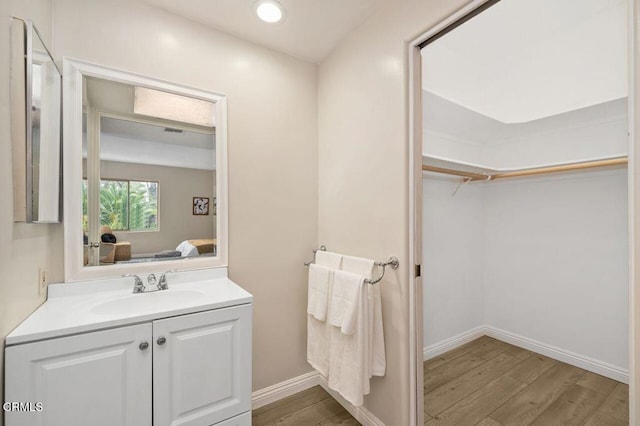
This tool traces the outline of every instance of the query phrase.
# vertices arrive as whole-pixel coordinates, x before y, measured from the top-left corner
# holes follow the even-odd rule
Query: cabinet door
[[[251,426],[252,420],[251,412],[245,412],[245,413],[227,420],[221,422],[216,424],[215,426]]]
[[[109,426],[119,425],[143,426],[152,424],[152,396],[151,389],[152,369],[151,324],[142,324],[21,345],[6,347],[6,383],[5,400],[9,402],[42,402],[42,412],[6,412],[6,426],[30,425],[47,426],[76,425]],[[142,342],[149,342],[146,350],[139,347]]]
[[[154,389],[154,425],[211,425],[250,410],[251,400],[251,305],[243,305],[235,307],[176,317],[153,322],[154,346],[154,367],[153,371]]]

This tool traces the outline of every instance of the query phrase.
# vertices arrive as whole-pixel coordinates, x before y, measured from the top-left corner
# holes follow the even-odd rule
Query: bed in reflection
[[[165,250],[157,253],[149,254],[131,255],[129,250],[129,257],[118,256],[118,246],[114,244],[113,250],[114,262],[108,262],[109,259],[103,258],[102,263],[106,264],[111,263],[120,264],[154,262],[166,260],[177,260],[196,257],[212,256],[216,256],[216,239],[192,239],[183,241],[173,250]]]
[[[216,249],[216,239],[196,239],[192,240],[186,240],[181,243],[175,250],[180,252],[182,257],[189,257],[194,256],[211,254],[215,255]]]

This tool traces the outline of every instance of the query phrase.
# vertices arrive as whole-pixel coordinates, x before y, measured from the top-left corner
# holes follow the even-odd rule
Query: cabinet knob
[[[164,337],[159,337],[157,340],[157,344],[160,345],[162,345],[166,343],[166,338]]]
[[[145,341],[144,341],[139,344],[139,349],[141,350],[145,350],[149,347],[149,343]]]

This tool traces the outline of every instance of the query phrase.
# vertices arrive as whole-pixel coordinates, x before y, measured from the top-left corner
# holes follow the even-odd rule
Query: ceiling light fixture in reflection
[[[134,100],[134,113],[163,119],[209,127],[215,127],[215,103],[152,89],[141,87],[135,87]]]

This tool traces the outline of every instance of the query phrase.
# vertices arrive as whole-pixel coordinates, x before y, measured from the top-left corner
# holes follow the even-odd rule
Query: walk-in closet
[[[464,22],[459,22],[426,42],[422,50],[423,164],[423,323],[425,424],[486,425],[628,424],[629,336],[629,290],[627,165],[628,143],[627,58],[627,12],[625,0],[504,0],[490,3]]]

